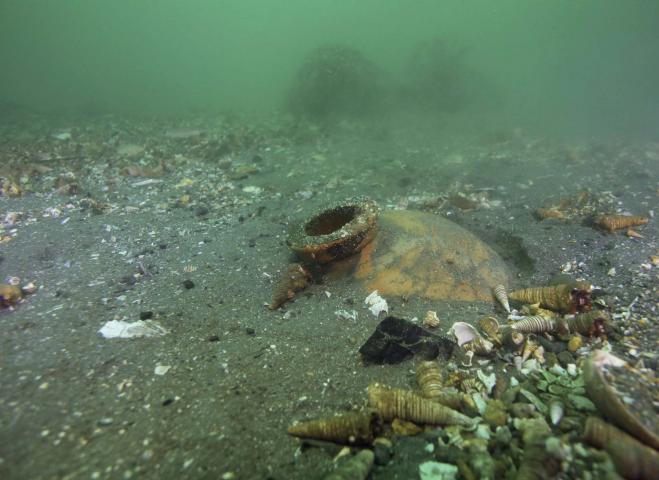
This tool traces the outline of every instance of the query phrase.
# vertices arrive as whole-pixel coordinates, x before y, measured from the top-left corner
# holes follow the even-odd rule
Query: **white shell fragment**
[[[478,338],[480,338],[479,332],[471,325],[465,322],[455,322],[450,329],[448,333],[455,337],[459,347]]]
[[[455,479],[458,473],[458,468],[454,465],[445,463],[441,463],[433,461],[428,461],[419,465],[419,476],[421,480],[451,480]]]
[[[385,299],[379,295],[377,290],[375,290],[367,296],[364,303],[365,303],[373,315],[377,317],[381,312],[388,313],[388,305]]]
[[[171,365],[157,365],[154,370],[154,374],[156,375],[160,375],[160,376],[164,375],[171,369]]]
[[[559,401],[552,401],[549,406],[549,412],[550,418],[552,425],[556,426],[561,420],[564,414],[564,408],[563,404]]]
[[[120,338],[134,338],[160,336],[170,333],[156,321],[144,321],[140,320],[135,322],[129,322],[112,320],[105,323],[99,332],[105,339]]]
[[[478,377],[483,384],[487,389],[487,394],[491,394],[494,387],[496,383],[496,375],[493,371],[490,375],[486,375],[480,368],[476,372]]]

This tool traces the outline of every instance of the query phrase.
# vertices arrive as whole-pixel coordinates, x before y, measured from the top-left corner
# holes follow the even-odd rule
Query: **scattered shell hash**
[[[507,313],[511,312],[510,306],[506,289],[504,285],[498,284],[493,289],[493,294],[495,298],[501,305]]]
[[[371,444],[382,429],[382,420],[379,414],[372,410],[363,410],[358,412],[350,412],[332,417],[301,422],[296,423],[288,428],[288,433],[295,437],[329,441],[344,444]]]
[[[444,405],[422,397],[411,391],[392,388],[377,383],[369,386],[367,390],[370,407],[378,411],[384,420],[389,421],[399,418],[421,424],[473,426],[475,421],[469,417]]]
[[[647,224],[649,220],[647,217],[639,216],[611,215],[601,215],[596,220],[596,225],[610,232],[634,226],[637,226]]]
[[[310,273],[300,263],[294,263],[289,265],[275,286],[272,300],[268,307],[272,310],[278,309],[281,305],[295,296],[295,293],[304,289],[309,285],[311,277]]]
[[[570,313],[586,311],[590,310],[591,304],[591,295],[592,287],[586,282],[574,282],[576,283],[563,284],[541,287],[528,288],[514,291],[509,294],[509,298],[522,303],[531,304],[540,304],[542,307],[561,312]]]
[[[659,452],[645,445],[633,437],[614,426],[596,417],[589,417],[586,422],[583,436],[586,441],[597,448],[604,448],[609,454],[618,472],[625,478],[644,479],[651,479],[658,478],[659,472]]]
[[[367,477],[371,469],[374,462],[374,453],[370,450],[362,450],[339,465],[335,471],[324,477],[324,480],[365,480]]]

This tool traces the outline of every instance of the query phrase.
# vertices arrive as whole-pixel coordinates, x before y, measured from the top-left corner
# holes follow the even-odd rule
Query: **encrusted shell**
[[[610,324],[610,316],[606,311],[600,310],[595,310],[587,313],[580,314],[566,320],[569,331],[579,333],[586,336],[600,336],[605,334],[607,326]]]
[[[378,411],[384,420],[389,421],[399,418],[421,424],[454,425],[470,426],[474,425],[474,420],[463,414],[444,405],[422,397],[411,391],[392,388],[377,383],[369,386],[367,390],[370,407]]]
[[[366,480],[374,462],[375,457],[373,451],[366,449],[359,452],[338,466],[336,470],[324,478],[324,480]]]
[[[589,310],[591,305],[590,298],[592,287],[585,282],[576,282],[574,283],[562,284],[543,287],[528,288],[514,291],[509,294],[509,298],[522,303],[533,304],[539,304],[543,307],[560,312],[571,313],[585,311]]]
[[[307,421],[296,423],[288,428],[288,433],[296,437],[330,441],[345,444],[371,444],[374,438],[378,435],[382,428],[382,420],[377,412],[372,410],[363,410],[358,412],[350,412],[327,418]]]
[[[506,289],[504,285],[498,284],[493,289],[493,294],[495,298],[501,305],[507,313],[511,312],[510,306]]]

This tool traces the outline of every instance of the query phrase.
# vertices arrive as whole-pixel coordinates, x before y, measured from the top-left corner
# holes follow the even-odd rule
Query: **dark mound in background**
[[[320,46],[311,52],[303,62],[288,96],[287,103],[288,110],[295,114],[308,116],[317,119],[326,119],[338,116],[358,117],[371,115],[381,108],[382,97],[378,68],[355,49],[337,45]]]

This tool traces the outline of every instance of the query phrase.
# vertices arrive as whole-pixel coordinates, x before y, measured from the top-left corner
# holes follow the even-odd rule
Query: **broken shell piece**
[[[368,476],[374,462],[375,457],[373,451],[365,449],[367,450],[362,450],[338,466],[336,470],[325,477],[324,480],[365,480]]]
[[[5,308],[13,306],[20,301],[23,295],[20,287],[15,285],[5,284],[0,284],[0,307],[5,307]]]
[[[570,313],[586,311],[590,310],[591,302],[590,297],[592,290],[592,286],[585,282],[576,282],[572,283],[540,287],[528,288],[514,291],[509,294],[509,298],[522,303],[533,304],[539,304],[543,307],[560,312]]]
[[[471,325],[465,322],[455,322],[449,331],[456,339],[458,345],[463,347],[466,351],[472,351],[478,355],[489,355],[493,350],[493,343],[483,338],[477,330]]]
[[[294,263],[289,265],[276,284],[274,289],[273,298],[268,308],[272,310],[278,309],[282,304],[294,297],[297,292],[306,288],[310,282],[311,276],[309,272],[299,263]]]
[[[382,428],[382,420],[377,412],[370,410],[363,410],[358,412],[350,412],[332,417],[307,421],[296,423],[288,428],[288,433],[295,437],[329,441],[344,444],[371,444],[373,440],[380,432]]]
[[[370,407],[378,411],[384,420],[389,421],[399,418],[422,424],[474,426],[475,421],[469,417],[444,405],[422,397],[411,391],[392,388],[376,383],[369,386],[367,390]]]
[[[644,238],[641,234],[634,230],[630,228],[626,231],[626,233],[627,237],[632,238],[636,238],[640,239]]]
[[[493,289],[493,293],[495,298],[501,305],[507,313],[511,312],[507,293],[506,289],[504,285],[498,284]]]
[[[548,333],[553,331],[556,327],[556,323],[553,319],[538,315],[527,317],[509,325],[511,328],[517,331],[525,333],[536,333],[538,334],[547,332]]]
[[[510,348],[514,350],[519,350],[523,345],[525,341],[525,335],[521,332],[517,331],[507,326],[502,328],[502,332],[501,336],[503,344]]]
[[[613,215],[602,215],[596,219],[596,225],[610,232],[634,226],[647,224],[649,220],[647,217],[637,216]]]
[[[26,295],[30,295],[36,292],[37,288],[37,286],[33,283],[35,282],[30,282],[21,287],[21,289],[22,293]]]
[[[656,479],[659,473],[659,452],[645,445],[626,433],[612,425],[598,418],[589,417],[586,422],[583,436],[586,441],[595,447],[605,449],[609,454],[617,470],[624,478],[635,479]]]
[[[440,325],[440,321],[437,315],[436,311],[433,311],[429,310],[426,314],[423,321],[423,326],[427,327],[428,328],[436,328]]]
[[[533,335],[528,335],[522,351],[522,362],[525,362],[540,346]]]

